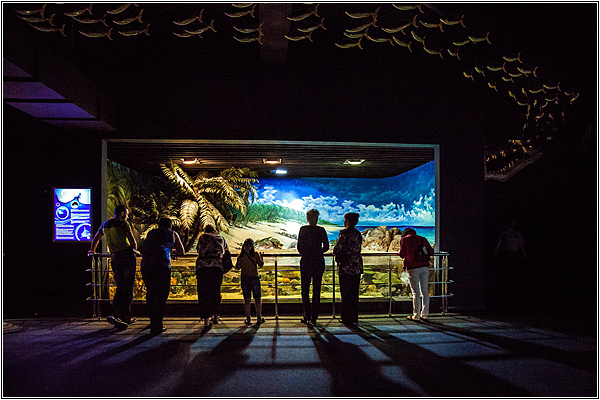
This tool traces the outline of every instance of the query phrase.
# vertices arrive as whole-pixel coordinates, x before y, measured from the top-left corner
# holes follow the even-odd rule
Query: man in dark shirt
[[[319,211],[311,208],[307,213],[307,220],[309,224],[301,227],[299,231],[297,249],[301,256],[300,264],[301,276],[301,288],[303,308],[303,318],[301,322],[309,326],[315,325],[319,314],[321,284],[323,275],[325,268],[325,262],[323,254],[329,250],[329,243],[327,233],[323,227],[317,226]],[[309,294],[311,279],[313,286],[312,308]]]
[[[133,291],[135,279],[136,265],[137,243],[132,233],[130,224],[127,222],[129,211],[126,206],[121,205],[115,206],[114,217],[104,222],[98,230],[91,243],[89,255],[96,255],[96,249],[101,239],[106,236],[108,249],[111,254],[111,267],[113,272],[113,276],[117,287],[115,295],[113,299],[114,315],[107,318],[107,321],[120,329],[126,329],[130,323],[134,323],[136,319],[131,317],[131,306],[133,302]]]

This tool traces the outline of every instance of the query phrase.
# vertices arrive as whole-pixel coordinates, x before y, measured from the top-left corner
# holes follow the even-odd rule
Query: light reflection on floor
[[[241,318],[227,318],[207,332],[203,332],[197,318],[166,318],[168,331],[158,336],[148,335],[147,319],[141,318],[126,331],[115,331],[107,322],[90,319],[70,320],[46,319],[4,321],[3,350],[4,395],[26,397],[49,396],[147,396],[308,397],[421,396],[446,397],[597,396],[596,360],[597,346],[595,338],[555,330],[457,314],[432,316],[429,323],[416,323],[399,318],[377,317],[362,318],[360,329],[349,329],[331,318],[322,318],[320,326],[312,330],[299,323],[297,317],[270,318],[264,325],[244,326]],[[65,377],[80,384],[58,385],[56,381]]]

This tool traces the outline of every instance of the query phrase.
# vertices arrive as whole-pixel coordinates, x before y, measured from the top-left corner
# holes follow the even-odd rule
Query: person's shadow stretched
[[[241,368],[247,363],[248,355],[244,354],[249,345],[253,340],[258,329],[258,326],[247,327],[243,326],[232,333],[228,334],[226,338],[213,348],[210,352],[197,355],[190,363],[183,375],[178,387],[174,389],[172,396],[178,397],[191,396],[208,396],[215,387],[221,382]]]
[[[407,387],[385,377],[382,370],[382,362],[375,361],[358,346],[354,344],[344,342],[324,327],[310,335],[315,347],[321,360],[321,364],[329,373],[332,379],[331,396],[344,397],[371,397],[375,396],[390,397],[414,397],[422,395]]]

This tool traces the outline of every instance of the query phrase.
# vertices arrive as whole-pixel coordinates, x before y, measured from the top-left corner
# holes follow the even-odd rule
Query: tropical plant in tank
[[[176,193],[170,193],[173,191],[157,190],[151,190],[148,192],[141,192],[134,195],[131,202],[132,203],[131,210],[135,222],[141,226],[140,238],[145,239],[148,232],[153,229],[157,228],[159,219],[165,217],[170,218],[173,224],[173,228],[175,229],[181,226],[181,222],[179,218],[179,210],[180,196]]]
[[[121,165],[111,161],[107,161],[107,212],[110,217],[114,214],[114,210],[117,205],[124,205],[129,208],[129,203],[131,198],[132,190],[134,185],[131,172],[129,169]]]
[[[256,189],[253,184],[258,182],[256,172],[248,168],[238,168],[232,167],[222,171],[219,176],[211,177],[205,172],[200,172],[192,179],[180,166],[172,162],[168,164],[160,164],[163,173],[171,182],[177,186],[184,196],[179,211],[180,224],[185,230],[183,241],[187,251],[195,243],[204,227],[210,224],[220,231],[229,231],[229,225],[236,217],[238,212],[244,215],[250,202],[256,197]]]

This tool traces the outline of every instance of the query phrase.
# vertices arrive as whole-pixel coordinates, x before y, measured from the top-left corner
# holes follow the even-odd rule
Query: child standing
[[[255,251],[253,240],[249,238],[245,240],[236,262],[236,269],[241,269],[241,284],[244,300],[244,309],[246,317],[244,322],[247,326],[251,324],[251,297],[254,297],[257,317],[257,325],[266,321],[262,316],[261,287],[260,278],[258,272],[258,268],[263,266],[264,262],[260,254]]]

